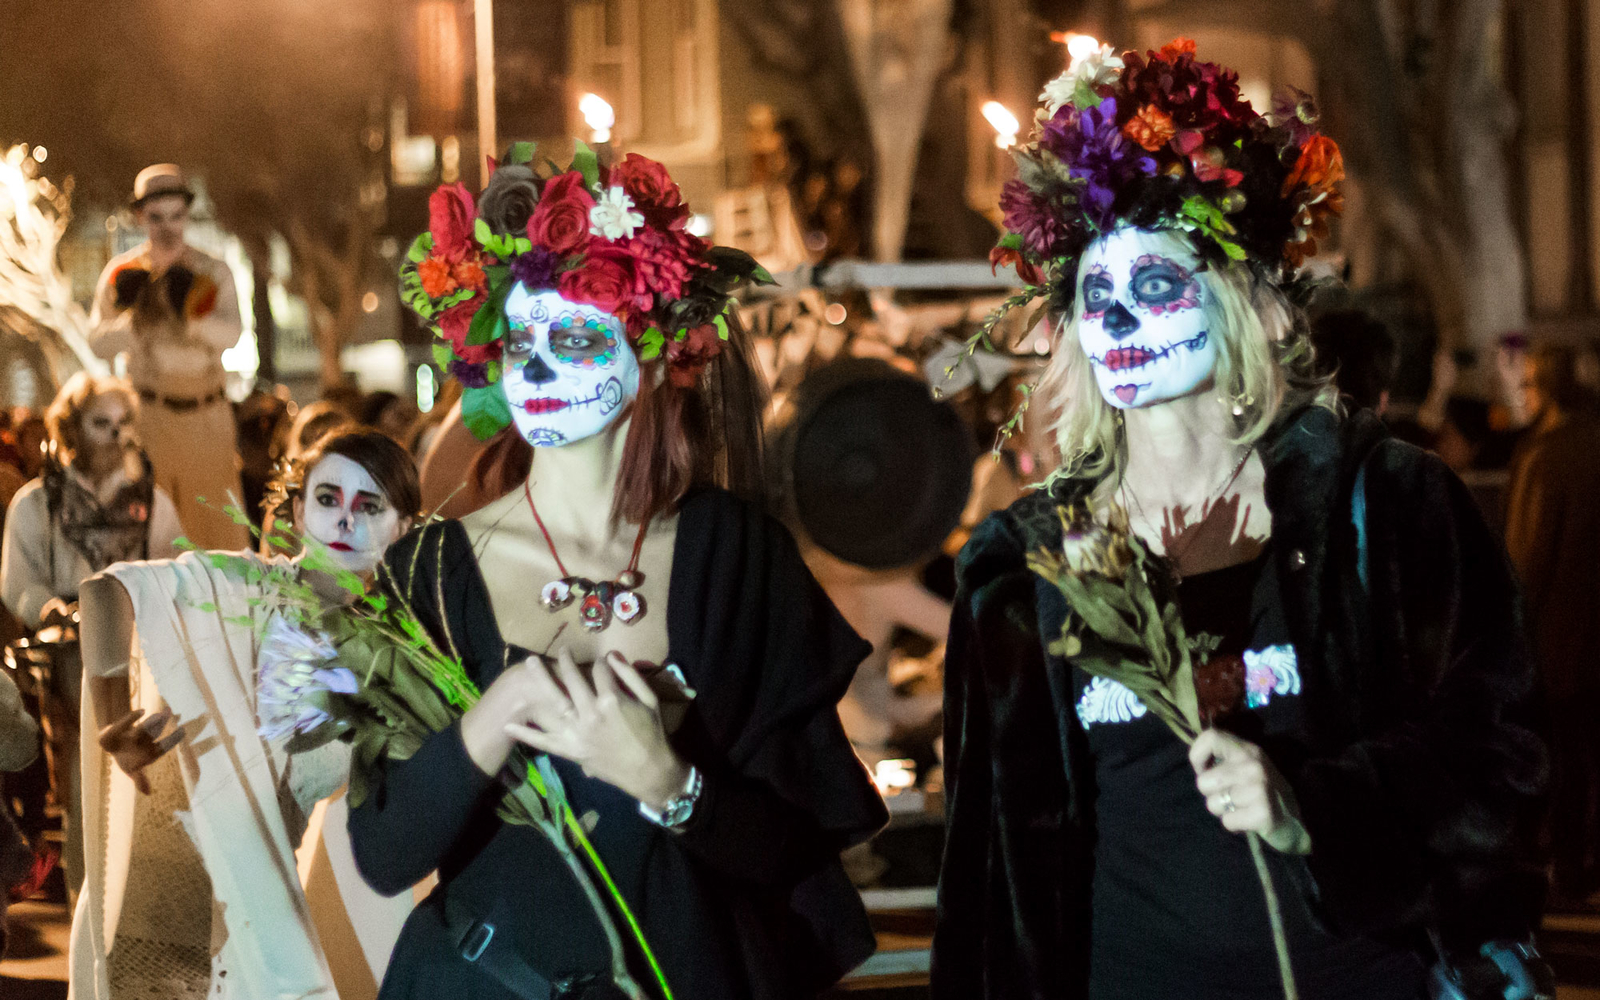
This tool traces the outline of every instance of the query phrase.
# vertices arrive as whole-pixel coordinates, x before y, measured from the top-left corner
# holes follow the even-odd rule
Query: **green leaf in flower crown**
[[[484,269],[490,294],[494,295],[510,282],[510,265],[500,264],[502,265],[490,265]],[[506,239],[501,236],[496,239]],[[503,252],[500,256],[507,256]]]
[[[448,371],[450,363],[454,358],[453,352],[448,344],[436,340],[432,346],[432,355],[436,366],[443,371]]]
[[[1074,107],[1081,111],[1096,107],[1101,103],[1102,99],[1086,79],[1080,78],[1074,89],[1071,102]]]
[[[509,329],[508,322],[503,310],[495,307],[491,302],[484,305],[475,313],[470,325],[466,343],[470,346],[479,346],[491,343],[506,335]]]
[[[407,254],[407,260],[413,263],[419,263],[424,260],[433,248],[433,238],[430,232],[423,232],[416,237],[409,246]]]
[[[997,244],[998,248],[1015,250],[1019,251],[1023,249],[1023,239],[1021,235],[1016,233],[1006,232],[1001,238]]]
[[[486,246],[494,239],[494,235],[487,222],[482,217],[474,219],[474,227],[473,231],[475,240],[482,246]]]
[[[715,316],[713,321],[718,333],[719,338],[723,340],[728,340],[730,335],[729,324],[725,314],[720,313]]]
[[[496,384],[479,388],[465,388],[462,393],[461,408],[463,422],[479,440],[486,440],[511,422],[510,408],[503,393]]]
[[[599,173],[599,162],[597,154],[586,144],[580,140],[575,142],[575,153],[570,169],[581,173],[586,187],[592,190],[597,188],[600,182]]]
[[[650,361],[659,357],[665,345],[665,334],[658,328],[651,325],[639,339],[638,343],[639,357],[641,361]]]
[[[526,165],[531,163],[536,153],[537,143],[526,141],[512,143],[504,162],[511,165]]]
[[[532,240],[524,236],[513,237],[512,244],[512,248],[513,254],[518,255],[530,252],[532,249]]]

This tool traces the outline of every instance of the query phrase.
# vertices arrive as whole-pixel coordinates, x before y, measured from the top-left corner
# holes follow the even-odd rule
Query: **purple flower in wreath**
[[[1141,147],[1127,139],[1117,121],[1118,110],[1116,98],[1108,97],[1097,106],[1076,115],[1076,128],[1058,127],[1061,115],[1047,124],[1040,141],[1043,147],[1055,153],[1069,169],[1071,176],[1086,183],[1079,199],[1089,220],[1101,230],[1110,229],[1116,220],[1112,208],[1117,192],[1138,176],[1152,177],[1157,173],[1157,161]]]
[[[464,388],[483,388],[488,386],[488,363],[478,363],[468,362],[457,359],[451,361],[449,365],[449,374],[457,379]]]
[[[514,258],[511,264],[511,276],[523,284],[531,291],[554,289],[557,285],[561,259],[560,255],[544,247],[537,247]]]
[[[1039,258],[1046,259],[1056,256],[1056,246],[1066,234],[1066,227],[1058,211],[1047,201],[1020,179],[1012,179],[1003,185],[1000,197],[1000,205],[1006,229],[1021,236],[1026,251]]]

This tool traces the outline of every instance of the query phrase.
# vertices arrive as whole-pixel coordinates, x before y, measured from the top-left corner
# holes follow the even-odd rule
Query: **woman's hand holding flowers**
[[[1310,839],[1299,817],[1292,790],[1282,775],[1258,746],[1216,729],[1205,729],[1190,746],[1189,759],[1197,775],[1196,785],[1210,812],[1220,818],[1225,829],[1238,833],[1253,832],[1258,834],[1273,848],[1283,853],[1305,854],[1310,852]]]
[[[635,667],[621,653],[609,652],[594,664],[591,680],[585,678],[568,651],[563,650],[555,661],[554,677],[545,676],[552,687],[559,681],[563,703],[552,719],[542,698],[539,710],[503,727],[506,735],[535,749],[571,760],[589,775],[610,784],[658,811],[685,786],[690,767],[677,756],[667,739],[657,696]]]

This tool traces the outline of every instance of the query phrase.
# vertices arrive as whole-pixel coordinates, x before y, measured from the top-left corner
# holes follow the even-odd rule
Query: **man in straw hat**
[[[220,355],[239,340],[241,327],[236,289],[226,264],[185,243],[184,235],[193,193],[180,169],[174,164],[158,164],[143,169],[136,178],[131,206],[148,240],[110,261],[99,279],[91,321],[91,344],[97,355],[108,359],[127,352],[127,375],[142,400],[137,428],[159,484],[173,499],[188,537],[202,548],[240,548],[247,544],[246,533],[222,512],[230,496],[240,496],[234,420],[229,401],[224,394],[225,376]]]

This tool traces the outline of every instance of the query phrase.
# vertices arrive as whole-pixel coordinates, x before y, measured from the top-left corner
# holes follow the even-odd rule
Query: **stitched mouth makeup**
[[[621,381],[613,376],[597,387],[594,393],[587,397],[570,401],[546,397],[538,397],[526,400],[521,404],[524,411],[531,415],[548,414],[599,403],[603,413],[609,413],[621,404],[625,392]]]
[[[536,415],[557,412],[568,408],[571,404],[564,400],[545,398],[535,398],[524,401],[522,406],[525,412]]]
[[[1193,337],[1171,344],[1157,352],[1143,347],[1120,347],[1107,350],[1102,357],[1090,359],[1096,364],[1112,372],[1135,370],[1164,359],[1180,348],[1190,351],[1199,351],[1206,347],[1209,336],[1205,330]]]

